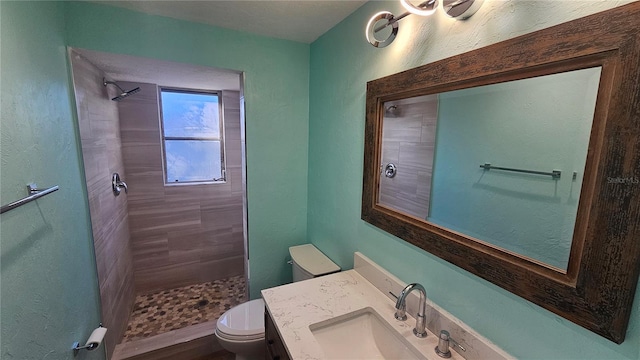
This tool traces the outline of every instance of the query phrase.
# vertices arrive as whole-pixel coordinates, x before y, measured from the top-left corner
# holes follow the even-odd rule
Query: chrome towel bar
[[[493,169],[500,170],[516,172],[532,174],[551,176],[555,180],[560,179],[561,175],[561,170],[552,170],[552,172],[548,172],[529,170],[511,168],[492,166],[489,162],[484,164],[479,167],[487,170]]]
[[[58,190],[59,188],[57,185],[46,189],[38,189],[36,184],[28,184],[27,188],[30,195],[26,197],[3,206],[0,209],[0,214],[1,214],[16,208]]]

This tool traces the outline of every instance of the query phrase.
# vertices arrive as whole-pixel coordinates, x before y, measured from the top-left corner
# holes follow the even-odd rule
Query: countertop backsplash
[[[514,358],[487,339],[479,334],[462,322],[427,298],[426,316],[428,330],[435,334],[439,334],[442,329],[449,332],[452,339],[459,343],[465,350],[463,351],[452,343],[450,347],[467,360],[494,359],[514,359]],[[354,270],[366,279],[381,292],[394,301],[396,300],[391,294],[399,295],[402,290],[407,284],[396,277],[359,252],[354,252]],[[416,292],[412,292],[407,299],[407,314],[417,314],[419,297]]]

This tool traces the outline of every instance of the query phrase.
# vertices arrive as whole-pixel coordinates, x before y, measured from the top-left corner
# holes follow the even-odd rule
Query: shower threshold
[[[115,349],[111,360],[158,360],[181,359],[207,360],[211,359],[230,360],[235,358],[232,354],[223,350],[214,334],[216,323],[215,321],[211,321],[167,332],[154,336],[124,343],[118,344]]]

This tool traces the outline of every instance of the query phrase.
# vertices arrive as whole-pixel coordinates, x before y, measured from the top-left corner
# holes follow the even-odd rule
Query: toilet
[[[237,360],[264,359],[264,340],[265,336],[264,321],[264,300],[256,299],[236,306],[225,312],[217,321],[215,334],[220,345],[226,350],[235,354]],[[294,282],[301,281],[341,271],[339,266],[332,261],[314,246],[310,244],[289,247]]]

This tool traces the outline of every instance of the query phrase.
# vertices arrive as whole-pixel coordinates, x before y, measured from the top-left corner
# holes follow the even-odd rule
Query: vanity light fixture
[[[435,13],[439,5],[438,0],[427,0],[415,6],[410,0],[400,0],[400,4],[408,11],[396,17],[391,12],[383,11],[377,13],[370,18],[365,31],[367,41],[373,46],[381,48],[387,46],[393,42],[397,34],[399,27],[398,22],[405,17],[414,14],[422,16],[428,16]],[[484,0],[443,0],[443,11],[449,16],[459,20],[463,20],[472,16],[481,6]],[[377,38],[376,34],[387,28],[385,37],[382,39]],[[391,30],[387,29],[391,25]]]
[[[427,16],[432,15],[436,11],[438,4],[438,0],[429,0],[422,3],[416,6],[409,1],[411,0],[400,0],[400,2],[405,9],[410,13],[422,16]]]
[[[393,14],[387,11],[382,11],[375,14],[369,21],[367,25],[366,32],[366,38],[369,43],[375,47],[385,47],[393,42],[397,34],[398,30],[398,22],[399,18],[394,18]],[[391,31],[385,39],[379,40],[375,37],[375,33],[380,31],[386,28],[387,26],[391,26]],[[374,28],[373,26],[379,22],[382,22],[385,21],[381,26]]]

